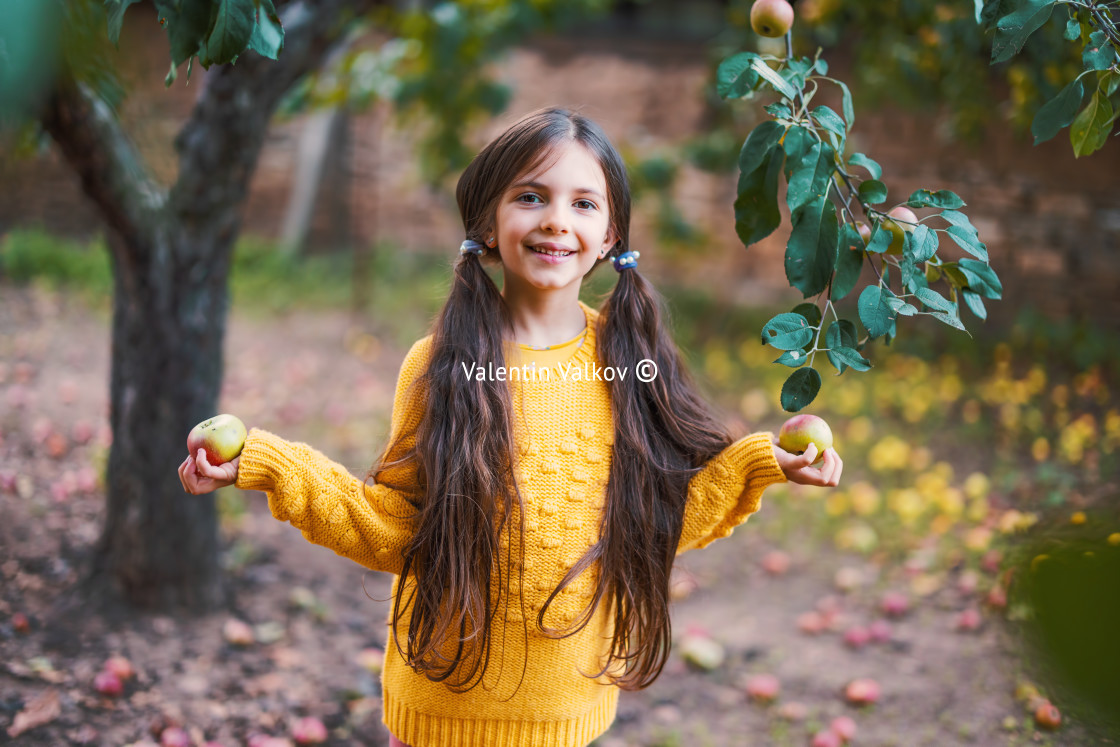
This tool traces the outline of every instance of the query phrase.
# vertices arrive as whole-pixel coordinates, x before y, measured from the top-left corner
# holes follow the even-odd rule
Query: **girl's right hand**
[[[206,457],[205,450],[200,448],[196,455],[189,455],[180,466],[178,471],[184,491],[195,495],[208,493],[221,488],[235,484],[237,476],[239,461],[239,457],[223,465],[215,466],[209,464]]]

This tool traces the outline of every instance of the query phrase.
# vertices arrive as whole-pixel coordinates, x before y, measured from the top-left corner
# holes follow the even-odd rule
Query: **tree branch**
[[[369,13],[374,8],[388,4],[388,0],[300,0],[280,9],[285,32],[284,48],[275,62],[248,50],[240,56],[235,64],[216,67],[206,72],[204,87],[188,120],[176,138],[175,144],[180,156],[179,177],[171,192],[172,209],[188,223],[212,214],[223,206],[240,205],[244,199],[269,122],[282,97],[298,79],[320,65],[333,44],[341,40],[353,19]],[[220,235],[236,230],[234,225],[223,225],[218,228]]]
[[[136,149],[111,109],[87,87],[68,78],[61,78],[49,98],[40,117],[41,124],[58,146],[64,157],[81,179],[83,190],[99,208],[109,226],[125,237],[148,238],[154,229],[155,217],[166,202],[166,192],[151,176],[143,158]],[[145,240],[124,242],[137,249],[150,243]]]

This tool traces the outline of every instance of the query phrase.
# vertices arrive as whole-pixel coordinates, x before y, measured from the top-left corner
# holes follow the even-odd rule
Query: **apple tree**
[[[898,334],[898,318],[928,316],[965,332],[961,306],[982,321],[986,316],[985,300],[1000,299],[1003,287],[976,228],[965,211],[965,199],[946,189],[920,188],[899,203],[888,205],[888,183],[873,155],[852,151],[847,144],[857,116],[849,85],[832,76],[819,48],[814,57],[794,55],[789,17],[776,12],[786,0],[755,0],[750,18],[751,27],[762,36],[785,36],[784,53],[736,52],[723,60],[716,75],[718,95],[728,100],[777,95],[763,108],[768,116],[748,134],[738,154],[739,178],[735,214],[737,234],[747,247],[770,235],[782,223],[778,184],[784,177],[791,230],[785,253],[786,280],[808,300],[766,322],[760,341],[781,353],[774,362],[794,369],[780,391],[782,408],[794,413],[815,400],[823,381],[814,363],[821,352],[837,372],[870,370],[869,344],[878,338],[889,344]],[[992,33],[992,65],[1018,55],[1032,34],[1045,25],[1059,4],[1068,8],[1064,39],[1079,43],[1083,71],[1034,114],[1032,129],[1038,144],[1069,125],[1074,154],[1080,157],[1102,147],[1117,117],[1115,100],[1120,81],[1120,39],[1111,13],[1120,4],[1083,0],[976,0],[970,22]],[[835,89],[838,108],[815,102],[825,86]],[[865,266],[870,268],[875,281],[858,289]],[[847,297],[854,300],[843,318],[838,303]],[[940,9],[946,19],[957,18],[957,9]]]
[[[5,8],[57,31],[60,62],[52,69],[53,51],[42,49],[31,67],[54,70],[41,95],[26,92],[18,104],[52,140],[105,221],[114,280],[109,414],[113,435],[107,470],[107,513],[82,589],[93,599],[112,591],[136,606],[209,610],[225,603],[219,556],[216,508],[213,496],[185,499],[175,469],[184,457],[185,437],[192,426],[215,413],[221,383],[231,254],[241,226],[241,214],[269,122],[280,104],[322,66],[329,53],[364,28],[374,27],[392,42],[406,41],[416,50],[401,73],[401,108],[421,112],[441,150],[432,151],[447,165],[462,155],[454,136],[481,114],[505,104],[482,73],[490,60],[524,32],[603,5],[596,1],[520,0],[447,2],[429,14],[383,0],[153,0],[152,32],[165,31],[171,53],[166,85],[196,77],[195,63],[208,68],[196,103],[174,141],[178,159],[175,181],[166,186],[158,182],[115,113],[125,95],[113,59],[124,17],[137,0],[11,0]],[[0,118],[11,120],[9,109],[0,107]]]

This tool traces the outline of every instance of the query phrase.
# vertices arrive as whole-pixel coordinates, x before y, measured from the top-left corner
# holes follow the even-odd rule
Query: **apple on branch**
[[[885,253],[892,255],[902,255],[904,246],[905,234],[914,231],[918,223],[918,219],[915,213],[905,206],[899,206],[891,209],[887,214],[889,219],[883,221],[883,227],[892,234],[892,241]]]
[[[196,455],[200,448],[204,450],[208,461],[211,465],[218,466],[229,462],[239,456],[246,440],[247,432],[245,425],[238,417],[228,414],[221,414],[204,421],[195,426],[188,435],[187,444],[190,455]]]
[[[787,0],[756,0],[752,6],[750,14],[750,21],[752,29],[758,34],[765,37],[774,38],[784,36],[792,27],[794,20],[794,10]]]

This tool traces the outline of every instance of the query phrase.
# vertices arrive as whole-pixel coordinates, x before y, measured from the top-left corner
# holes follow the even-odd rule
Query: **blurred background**
[[[771,487],[760,512],[728,539],[681,558],[674,590],[676,650],[665,675],[649,690],[623,696],[618,722],[596,745],[806,744],[839,717],[855,721],[858,744],[1102,744],[1117,739],[1120,519],[1117,497],[1120,363],[1120,146],[1114,137],[1094,155],[1075,159],[1066,134],[1032,146],[1030,119],[1080,68],[1057,15],[1012,63],[989,67],[990,47],[968,5],[917,0],[881,5],[799,0],[793,42],[799,55],[823,48],[833,76],[851,84],[857,115],[850,142],[882,165],[893,205],[918,188],[951,189],[963,197],[1005,289],[984,320],[966,315],[967,335],[925,317],[902,319],[895,342],[869,346],[872,371],[829,378],[810,410],[830,421],[846,468],[838,490]],[[790,223],[746,250],[735,234],[736,158],[745,134],[766,118],[761,100],[727,103],[714,93],[719,60],[742,49],[784,54],[749,31],[749,2],[604,1],[553,7],[548,3],[396,3],[393,16],[361,25],[287,92],[267,128],[242,210],[230,275],[230,308],[218,411],[315,446],[363,477],[385,443],[392,394],[401,357],[443,304],[462,233],[452,191],[468,157],[520,116],[541,106],[571,106],[600,123],[626,157],[634,183],[632,247],[642,252],[641,270],[665,295],[677,339],[700,385],[736,434],[780,428],[779,390],[787,372],[757,340],[764,321],[804,300],[786,281],[783,259]],[[58,620],[52,602],[78,584],[106,516],[113,274],[105,218],[60,150],[31,116],[53,69],[82,60],[70,26],[42,22],[24,36],[38,45],[20,76],[18,36],[7,35],[4,86],[25,85],[26,97],[8,97],[0,164],[0,503],[9,519],[0,529],[0,651],[0,724],[18,744],[138,744],[180,727],[193,743],[300,739],[311,718],[326,726],[325,744],[382,744],[377,661],[385,645],[388,581],[303,541],[296,530],[271,518],[263,495],[220,493],[221,566],[231,585],[226,608],[201,616],[124,609],[76,620]],[[197,67],[165,88],[169,44],[153,4],[139,1],[125,15],[118,48],[92,41],[85,69],[160,186],[171,187],[179,176],[178,136],[214,72]],[[107,656],[125,655],[138,672],[116,697],[92,685]],[[873,679],[882,692],[871,705],[854,704],[847,689],[855,679]],[[608,267],[587,282],[584,299],[595,306],[615,281]],[[478,77],[443,79],[433,73],[464,59]],[[1064,722],[1053,732],[1037,714],[1050,703]],[[768,695],[759,674],[776,677],[779,692]]]

